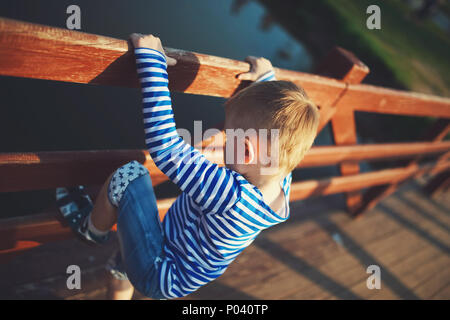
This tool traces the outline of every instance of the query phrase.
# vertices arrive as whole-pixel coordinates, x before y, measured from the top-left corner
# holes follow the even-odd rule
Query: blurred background
[[[426,0],[387,0],[383,1],[349,0],[325,0],[307,1],[295,0],[273,1],[266,0],[182,1],[171,0],[157,1],[136,0],[132,1],[107,0],[87,1],[66,1],[2,0],[0,4],[0,16],[41,24],[66,28],[66,8],[73,3],[81,7],[81,31],[123,39],[133,32],[156,34],[162,39],[164,46],[240,60],[250,55],[267,57],[277,67],[312,73],[323,57],[336,45],[351,51],[370,68],[371,72],[363,83],[450,97],[450,1]],[[145,148],[139,90],[73,84],[40,80],[0,77],[2,104],[0,111],[0,152],[17,152],[119,149]],[[414,141],[419,138],[426,127],[434,119],[402,116],[356,113],[358,143]],[[224,114],[222,106],[225,100],[220,98],[172,93],[177,127],[193,130],[193,120],[202,120],[204,129],[223,120]],[[54,189],[28,192],[0,193],[1,217],[23,215],[41,211],[54,201]],[[336,166],[295,170],[295,180],[338,175]],[[376,3],[381,9],[381,30],[367,30],[366,25],[366,7]],[[314,145],[333,144],[328,125],[318,136]],[[391,165],[383,162],[372,164],[361,162],[362,172]],[[161,194],[177,193],[171,186],[162,185],[156,191]]]

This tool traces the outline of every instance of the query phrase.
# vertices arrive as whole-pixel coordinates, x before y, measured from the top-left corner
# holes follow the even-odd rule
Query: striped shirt
[[[146,48],[136,48],[135,53],[139,78],[141,83],[143,99],[143,114],[146,145],[152,158],[159,169],[171,179],[182,191],[167,213],[163,222],[165,241],[163,251],[165,255],[159,272],[161,291],[166,298],[173,298],[185,296],[223,274],[232,261],[251,243],[262,230],[286,220],[289,216],[289,190],[292,177],[290,172],[280,183],[286,199],[284,214],[276,213],[264,202],[262,194],[258,188],[249,182],[240,174],[230,169],[218,165],[208,160],[197,150],[183,140],[177,133],[171,103],[165,57],[158,51]],[[271,71],[260,77],[257,81],[273,80],[275,74]]]

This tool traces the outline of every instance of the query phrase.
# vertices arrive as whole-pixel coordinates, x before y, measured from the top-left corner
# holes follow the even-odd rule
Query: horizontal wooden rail
[[[441,118],[450,118],[450,99],[442,97],[413,92],[396,90],[364,84],[350,84],[345,94],[339,102],[339,105],[350,105],[356,111],[370,112],[388,114],[418,116],[429,116]]]
[[[117,168],[129,161],[136,160],[146,166],[151,174],[153,184],[157,185],[167,180],[166,176],[156,167],[148,152],[144,150],[98,150],[94,151],[68,151],[25,153],[0,153],[0,192],[8,192],[54,188],[61,186],[67,186],[80,184],[87,185],[93,185],[102,184],[106,178]],[[397,143],[364,145],[338,146],[323,146],[313,147],[307,154],[299,166],[299,168],[333,165],[348,161],[372,161],[382,159],[404,158],[419,154],[423,155],[430,154],[443,153],[450,150],[450,141],[438,142]],[[223,157],[222,152],[210,152],[204,151],[205,157],[223,166]]]
[[[134,87],[138,86],[133,56],[126,41],[112,38],[23,22],[0,17],[0,75],[42,79],[91,84],[97,84]],[[350,84],[325,77],[275,68],[278,79],[291,81],[304,87],[311,98],[319,105],[335,105],[335,100],[344,99],[342,103],[349,104],[356,110],[362,111],[450,118],[450,99],[359,84]],[[165,48],[168,55],[178,60],[177,66],[169,67],[170,89],[181,92],[214,96],[229,97],[244,85],[236,78],[237,74],[248,71],[248,64],[244,62],[175,49]]]
[[[411,157],[418,154],[425,155],[439,154],[450,150],[450,141],[442,142],[422,142],[400,143],[365,144],[353,145],[331,146],[322,146],[312,147],[306,155],[298,167],[312,167],[334,165],[348,161],[352,161],[356,162],[363,161],[390,160]]]
[[[31,249],[45,243],[68,239],[74,236],[71,230],[66,226],[60,222],[56,207],[43,213],[27,216],[4,219],[0,220],[0,263],[5,262],[14,257],[18,254],[26,250]],[[161,220],[163,219],[167,211],[176,198],[158,199],[158,208]],[[94,200],[99,192],[99,187],[93,195]]]
[[[336,177],[325,179],[306,181],[304,182],[292,183],[291,188],[291,200],[300,200],[311,196],[328,195],[337,193],[354,191],[363,189],[369,187],[387,184],[395,181],[398,182],[402,181],[420,173],[425,173],[429,172],[435,168],[440,170],[444,170],[450,167],[450,161],[438,164],[428,164],[421,166],[417,165],[413,167],[406,167],[381,170],[377,171],[346,176]]]
[[[45,26],[8,19],[0,18],[0,74],[4,75],[79,83],[108,85],[132,87],[138,87],[133,53],[129,51],[129,45],[127,41],[58,28]],[[212,96],[229,97],[240,87],[241,82],[236,78],[237,74],[248,71],[249,67],[247,63],[230,59],[169,48],[165,48],[167,54],[178,60],[177,66],[169,67],[170,89],[181,92]],[[345,88],[345,84],[332,79],[279,69],[279,78],[289,78],[302,83],[318,103],[337,97]]]
[[[3,219],[0,223],[0,261],[10,258],[22,251],[28,249],[38,246],[43,243],[65,239],[73,236],[69,228],[63,226],[57,219],[56,209],[49,212],[41,214],[7,219]],[[328,195],[343,192],[347,192],[361,189],[373,186],[387,184],[395,181],[399,182],[409,178],[419,173],[425,173],[437,168],[444,170],[450,168],[450,161],[438,164],[427,164],[419,166],[389,169],[373,172],[359,174],[351,176],[336,177],[325,179],[291,183],[290,201],[295,201],[314,196]],[[158,208],[161,219],[163,219],[165,214],[175,199],[175,198],[158,200]]]

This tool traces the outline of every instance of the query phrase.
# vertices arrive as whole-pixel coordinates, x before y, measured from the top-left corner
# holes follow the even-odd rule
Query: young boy
[[[150,177],[148,170],[136,161],[129,162],[112,173],[103,186],[93,207],[82,186],[69,189],[58,187],[56,197],[60,210],[74,231],[84,239],[94,243],[101,243],[107,240],[111,227],[116,223],[121,252],[110,260],[109,268],[115,277],[110,284],[110,298],[122,299],[131,298],[133,291],[131,284],[144,295],[158,299],[168,299],[186,296],[223,274],[232,261],[266,228],[287,220],[289,216],[289,191],[293,170],[313,143],[319,122],[318,110],[302,89],[287,81],[265,81],[275,79],[271,63],[263,58],[248,57],[251,67],[250,72],[239,75],[240,80],[252,80],[256,82],[231,97],[225,104],[225,125],[227,140],[224,147],[225,168],[209,161],[197,150],[183,141],[176,131],[168,85],[167,66],[177,62],[166,55],[159,39],[151,35],[132,34],[131,39],[134,46],[138,73],[142,87],[145,142],[152,158],[159,169],[178,185],[182,192],[168,211],[161,225]],[[270,157],[263,161],[262,149],[270,148]],[[256,132],[248,135],[236,134],[237,129]]]

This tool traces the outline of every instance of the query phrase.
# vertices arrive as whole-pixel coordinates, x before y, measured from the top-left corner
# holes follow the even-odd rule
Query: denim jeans
[[[117,232],[119,241],[122,260],[118,265],[122,265],[126,276],[137,290],[146,296],[157,299],[164,299],[160,289],[159,272],[163,256],[163,250],[164,238],[162,226],[160,221],[154,192],[150,176],[146,168],[146,173],[129,182],[119,202],[118,211]]]

